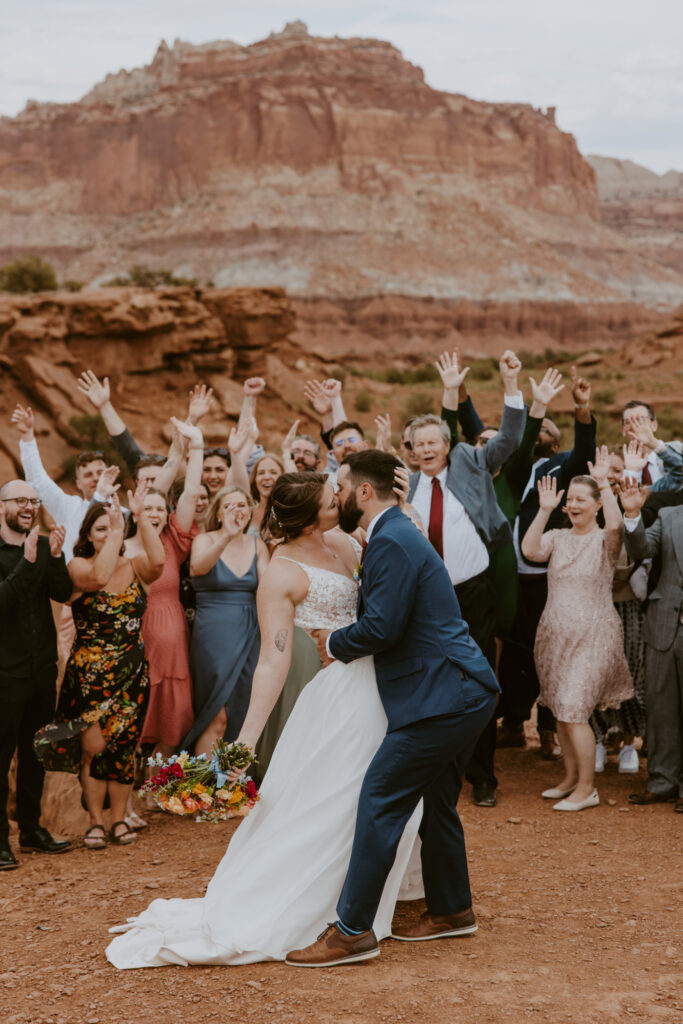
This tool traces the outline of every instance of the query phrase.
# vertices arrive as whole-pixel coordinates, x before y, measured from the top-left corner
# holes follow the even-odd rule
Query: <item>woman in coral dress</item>
[[[184,487],[174,512],[169,514],[166,498],[162,492],[150,487],[144,499],[144,513],[160,536],[166,555],[164,570],[161,576],[151,587],[142,624],[142,632],[150,673],[150,697],[140,742],[154,745],[153,753],[167,757],[175,751],[193,723],[192,686],[189,663],[189,630],[180,597],[180,567],[187,557],[198,528],[194,522],[197,497],[201,487],[203,441],[201,429],[173,418],[174,427],[190,442]],[[139,543],[134,520],[126,544],[126,554],[132,558]]]
[[[615,566],[621,552],[623,525],[618,503],[608,483],[609,457],[606,445],[596,452],[596,465],[589,464],[590,476],[575,476],[568,487],[566,509],[572,529],[543,532],[553,509],[560,503],[564,492],[556,493],[556,480],[546,476],[539,484],[539,510],[522,542],[522,552],[530,561],[548,561],[548,600],[537,630],[534,654],[540,685],[540,703],[550,708],[557,719],[557,729],[563,751],[565,774],[557,786],[543,792],[545,798],[558,800],[555,810],[576,811],[599,805],[599,796],[594,786],[595,740],[589,721],[594,710],[617,706],[634,695],[633,683],[625,657],[621,622],[612,602],[612,584]],[[604,511],[605,529],[598,527],[597,516],[600,507]]]

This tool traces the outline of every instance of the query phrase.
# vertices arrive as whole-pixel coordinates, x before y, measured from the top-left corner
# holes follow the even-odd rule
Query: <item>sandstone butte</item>
[[[601,222],[595,172],[578,150],[574,138],[556,127],[553,107],[544,112],[527,105],[482,102],[430,88],[421,71],[389,43],[372,39],[316,38],[297,21],[280,33],[246,47],[230,42],[161,44],[150,66],[109,75],[77,104],[29,104],[17,118],[0,118],[0,262],[37,250],[56,265],[63,277],[92,283],[137,263],[178,269],[219,286],[281,286],[293,297],[340,300],[397,295],[418,300],[635,302],[667,307],[679,303],[683,277]]]
[[[53,263],[62,279],[79,278],[87,287],[78,295],[0,296],[0,415],[5,423],[15,401],[29,401],[37,412],[40,443],[49,469],[58,477],[87,428],[72,423],[92,412],[74,387],[77,374],[87,366],[111,376],[117,405],[145,448],[158,451],[164,446],[163,425],[191,385],[201,379],[216,387],[216,412],[205,426],[208,440],[224,443],[226,420],[237,416],[241,379],[253,372],[266,374],[270,390],[259,411],[263,438],[272,445],[296,416],[312,431],[317,425],[300,392],[306,377],[327,375],[339,364],[362,374],[346,379],[347,408],[370,426],[377,410],[402,415],[400,391],[363,373],[374,368],[428,361],[458,343],[469,358],[498,353],[505,347],[542,351],[546,345],[576,351],[626,346],[605,359],[616,367],[635,367],[644,357],[636,338],[645,338],[662,391],[673,388],[682,335],[680,311],[671,328],[666,311],[683,296],[681,268],[660,259],[661,251],[604,222],[595,171],[547,112],[521,104],[490,104],[433,90],[392,45],[378,40],[312,38],[300,22],[247,48],[230,42],[161,44],[150,66],[108,76],[77,104],[30,104],[17,118],[0,118],[0,264],[34,251]],[[134,263],[171,269],[215,286],[147,291],[96,286]],[[0,430],[0,478],[17,470],[17,438]],[[370,414],[356,412],[353,397],[362,388],[374,398]]]

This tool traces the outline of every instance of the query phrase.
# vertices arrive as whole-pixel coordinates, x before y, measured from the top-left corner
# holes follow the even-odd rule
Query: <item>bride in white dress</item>
[[[155,899],[143,913],[111,931],[120,933],[106,949],[108,960],[119,969],[195,964],[232,965],[283,959],[288,951],[310,944],[327,922],[336,920],[336,905],[349,863],[360,789],[366,771],[385,734],[387,721],[377,690],[373,659],[367,656],[346,666],[336,661],[321,671],[303,690],[279,740],[260,791],[261,800],[237,829],[203,899]],[[250,708],[240,738],[253,747],[284,682],[289,664],[293,624],[307,630],[341,628],[356,620],[357,585],[353,578],[361,546],[335,528],[339,516],[333,489],[318,474],[287,474],[278,481],[271,497],[277,523],[288,542],[277,549],[258,594],[262,644]],[[396,900],[423,896],[416,839],[421,813],[421,804],[407,825],[374,922],[377,940],[389,936]]]

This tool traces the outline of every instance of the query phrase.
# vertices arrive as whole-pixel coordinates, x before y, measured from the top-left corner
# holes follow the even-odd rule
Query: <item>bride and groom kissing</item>
[[[333,661],[305,686],[282,733],[261,788],[261,801],[237,831],[202,900],[155,900],[146,911],[119,928],[106,953],[116,968],[190,964],[237,964],[280,959],[298,967],[327,967],[366,960],[379,955],[379,940],[388,937],[414,942],[475,932],[463,831],[456,807],[465,766],[478,736],[493,713],[498,686],[490,666],[469,634],[442,559],[399,507],[393,488],[398,459],[371,449],[348,456],[339,471],[337,495],[322,475],[284,474],[271,493],[271,511],[286,542],[277,548],[258,594],[262,645],[248,713],[239,738],[253,747],[278,696],[289,666],[294,624],[315,633]],[[423,896],[428,910],[410,926],[391,928],[396,899]],[[352,577],[360,546],[334,528],[337,521],[348,535],[360,525],[366,532],[360,590]],[[334,921],[314,940],[323,920]]]

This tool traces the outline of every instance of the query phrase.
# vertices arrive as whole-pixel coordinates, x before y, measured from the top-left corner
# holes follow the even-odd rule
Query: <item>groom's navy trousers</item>
[[[394,862],[398,845],[408,820],[422,798],[425,806],[420,827],[422,868],[427,908],[434,915],[448,915],[469,908],[472,903],[463,830],[456,807],[465,769],[480,733],[491,719],[497,696],[474,679],[462,681],[466,704],[462,712],[427,719],[409,724],[386,735],[366,774],[360,795],[355,834],[349,869],[337,907],[338,916],[345,925],[356,930],[372,928],[385,883]]]
[[[374,525],[365,554],[357,622],[330,634],[329,651],[344,663],[373,654],[379,694],[387,716],[387,733],[370,765],[361,790],[351,862],[338,907],[339,919],[353,930],[371,928],[404,828],[421,799],[425,800],[421,827],[423,878],[428,909],[434,914],[452,914],[471,905],[464,837],[456,806],[465,768],[480,734],[492,717],[499,688],[491,667],[468,631],[442,560],[429,542],[395,506],[386,510]]]

